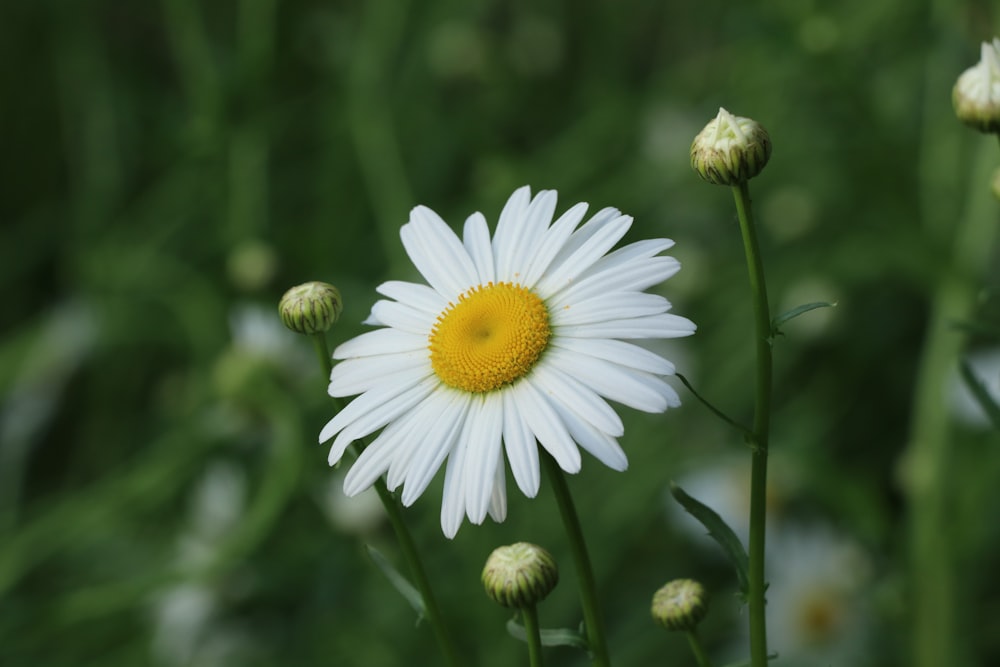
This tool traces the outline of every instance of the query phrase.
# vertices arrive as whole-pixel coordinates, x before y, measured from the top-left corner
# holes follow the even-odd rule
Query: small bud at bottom
[[[286,327],[299,333],[311,334],[328,331],[341,315],[343,305],[339,290],[334,286],[320,282],[309,282],[290,288],[283,296],[279,304],[279,314]]]
[[[521,608],[535,605],[546,597],[556,586],[559,578],[557,565],[549,552],[539,546],[521,542],[495,549],[489,557],[482,573],[482,581],[488,595],[496,602],[506,607]]]
[[[656,621],[669,630],[693,630],[707,613],[707,595],[704,588],[699,582],[688,579],[678,579],[667,583],[654,594],[651,609],[652,616]]]

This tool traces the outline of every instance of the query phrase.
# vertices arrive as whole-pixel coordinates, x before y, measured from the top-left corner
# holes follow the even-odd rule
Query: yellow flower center
[[[449,303],[449,307],[438,317],[429,337],[429,345],[432,366],[439,379],[449,386],[469,392],[482,393],[495,390],[527,374],[545,349],[551,334],[548,312],[542,300],[527,288],[509,282],[490,284],[472,288],[460,296],[457,304]]]

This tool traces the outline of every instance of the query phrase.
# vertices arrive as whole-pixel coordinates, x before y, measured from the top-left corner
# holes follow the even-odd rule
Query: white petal
[[[493,238],[493,254],[497,280],[504,280],[514,270],[508,263],[515,259],[513,249],[516,245],[519,228],[531,200],[530,187],[524,186],[515,191],[508,200],[501,212]]]
[[[572,338],[560,336],[552,340],[551,345],[563,348],[570,351],[588,355],[609,361],[617,364],[659,375],[672,375],[675,371],[674,364],[653,352],[634,344],[623,341],[608,339]]]
[[[542,280],[549,274],[558,271],[565,261],[569,258],[610,222],[620,216],[620,211],[612,207],[607,207],[598,211],[586,222],[572,233],[564,243],[550,263]]]
[[[466,438],[460,438],[447,458],[441,513],[441,525],[443,533],[450,539],[454,537],[460,527],[466,512],[465,485],[466,481],[464,473],[466,456],[471,443]]]
[[[399,400],[413,392],[425,395],[440,383],[436,377],[421,378],[414,375],[409,382],[389,383],[372,389],[354,399],[327,423],[320,433],[319,442],[323,443],[344,428],[358,420],[365,419],[367,415],[380,410],[392,410],[391,403]]]
[[[551,363],[579,380],[604,397],[642,411],[653,413],[661,412],[671,405],[671,396],[677,395],[663,380],[651,374],[622,367],[606,361],[578,354],[569,354],[559,348],[553,348],[547,351],[546,362]]]
[[[427,348],[428,340],[426,335],[415,334],[392,328],[379,328],[359,335],[341,344],[334,350],[333,359],[347,359],[397,353],[423,349]]]
[[[591,389],[573,377],[550,364],[539,364],[531,375],[532,382],[536,384],[539,390],[553,400],[557,400],[571,407],[573,411],[601,430],[613,436],[620,436],[624,434],[624,427],[618,414],[598,395]]]
[[[538,247],[551,222],[556,205],[557,197],[555,191],[539,191],[522,215],[512,220],[510,232],[511,241],[506,244],[497,260],[498,271],[497,276],[498,281],[509,281],[524,285],[525,277],[525,270],[531,257]]]
[[[399,329],[412,334],[428,336],[435,322],[437,315],[413,308],[401,303],[384,300],[379,300],[372,306],[371,317],[375,319],[374,323]]]
[[[407,253],[418,270],[431,286],[449,300],[453,299],[476,284],[477,276],[476,268],[461,242],[448,225],[432,210],[423,206],[417,206],[411,212],[409,222],[401,228],[400,235]]]
[[[575,338],[616,338],[633,339],[656,338],[672,338],[692,335],[696,330],[695,324],[686,318],[668,313],[658,315],[605,322],[560,327],[558,332],[560,337]]]
[[[333,441],[327,459],[332,466],[343,457],[351,443],[370,434],[385,426],[387,431],[390,428],[397,428],[400,423],[409,418],[413,412],[413,408],[423,400],[426,395],[413,391],[398,398],[390,403],[385,404],[381,409],[370,412],[342,430]],[[386,435],[384,430],[379,436]]]
[[[475,266],[477,271],[479,285],[485,285],[496,280],[496,274],[488,226],[485,218],[482,214],[477,212],[468,217],[465,223],[463,234],[463,243]]]
[[[552,302],[576,303],[608,292],[623,291],[642,291],[665,280],[673,275],[679,270],[680,266],[675,258],[667,256],[660,256],[636,261],[632,263],[597,269],[593,268],[580,276],[577,281],[564,289],[546,296]]]
[[[462,429],[468,409],[470,398],[467,393],[456,391],[438,391],[426,402],[434,404],[432,410],[435,422],[419,444],[414,442],[420,449],[415,453],[405,480],[401,500],[404,506],[410,506],[424,491],[452,448]]]
[[[560,416],[573,439],[584,449],[589,452],[605,465],[619,472],[627,469],[628,465],[627,457],[615,438],[597,428],[577,411],[575,407],[565,403],[558,397],[550,397],[554,408]]]
[[[588,208],[588,203],[577,203],[556,220],[547,231],[535,249],[528,249],[532,254],[529,259],[525,262],[526,268],[522,276],[522,284],[530,288],[541,278],[585,214]]]
[[[387,281],[377,287],[376,291],[381,294],[412,308],[433,315],[435,318],[448,307],[448,300],[435,290],[427,285],[402,281]]]
[[[489,513],[492,519],[497,522],[502,522],[506,519],[507,505],[506,482],[504,461],[502,452],[498,452],[498,457],[496,469],[496,477],[493,486],[493,492],[490,500]]]
[[[561,263],[559,267],[547,273],[539,282],[537,286],[538,293],[547,295],[555,293],[571,284],[619,241],[629,229],[633,219],[629,216],[619,216],[601,227],[576,250]]]
[[[433,426],[433,421],[427,418],[426,412],[418,409],[411,412],[381,433],[360,455],[345,477],[343,490],[346,496],[354,496],[371,486],[390,466],[397,457],[409,454],[408,448],[414,446],[411,437],[418,442],[422,441],[421,434]]]
[[[670,309],[670,303],[663,296],[642,292],[608,292],[577,303],[554,302],[550,304],[551,320],[553,326],[575,325],[641,317],[663,313]]]
[[[433,372],[427,351],[422,350],[413,352],[403,352],[341,361],[334,366],[327,392],[334,397],[354,396],[369,390],[382,383],[405,381],[413,376],[424,377]]]
[[[503,439],[508,460],[515,480],[520,490],[526,497],[533,498],[537,495],[540,483],[540,466],[535,438],[529,426],[519,413],[511,389],[499,392],[503,403]]]
[[[386,426],[375,442],[383,446],[393,446],[395,450],[394,454],[386,469],[386,485],[390,491],[395,491],[405,479],[410,463],[420,449],[418,442],[423,439],[415,440],[415,434],[424,433],[433,425],[433,419],[420,409],[413,409]]]
[[[501,452],[501,443],[503,416],[501,403],[488,397],[473,399],[462,437],[472,443],[466,457],[464,474],[465,478],[466,504],[469,519],[476,524],[480,524],[484,520],[493,492],[498,458]]]
[[[581,460],[579,450],[567,431],[565,426],[551,405],[532,384],[529,378],[524,378],[511,388],[515,404],[538,441],[557,462],[563,470],[569,473],[580,472]]]

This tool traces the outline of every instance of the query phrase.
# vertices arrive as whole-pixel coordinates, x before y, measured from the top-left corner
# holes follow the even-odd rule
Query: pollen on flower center
[[[542,300],[527,288],[508,282],[474,287],[463,294],[439,316],[428,338],[432,367],[442,382],[454,388],[476,393],[493,391],[527,374],[537,361],[546,347],[551,333],[548,312]]]

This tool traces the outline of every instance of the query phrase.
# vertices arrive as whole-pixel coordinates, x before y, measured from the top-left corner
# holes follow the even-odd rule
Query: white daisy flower
[[[578,203],[552,223],[557,197],[555,191],[541,191],[532,199],[529,187],[521,187],[507,201],[491,240],[485,216],[476,212],[466,220],[461,240],[430,208],[416,206],[400,234],[407,253],[428,284],[389,281],[376,288],[387,299],[376,302],[366,323],[383,326],[340,345],[332,355],[340,361],[333,370],[328,392],[334,397],[358,396],[321,430],[320,443],[334,438],[329,457],[331,466],[340,460],[350,442],[381,430],[345,477],[344,492],[351,497],[369,487],[384,473],[390,490],[402,486],[401,501],[408,507],[421,495],[447,458],[441,524],[446,537],[454,537],[465,515],[478,525],[488,512],[499,522],[506,517],[505,455],[520,491],[534,498],[540,483],[538,442],[568,474],[581,470],[581,447],[614,470],[625,470],[628,462],[616,439],[623,435],[623,424],[608,399],[650,413],[680,405],[677,393],[660,377],[675,372],[671,362],[624,339],[671,338],[693,334],[694,323],[671,313],[667,299],[643,291],[673,275],[681,268],[674,258],[658,254],[674,245],[669,239],[645,240],[609,252],[631,227],[632,218],[613,208],[603,208],[578,228],[589,206]]]

